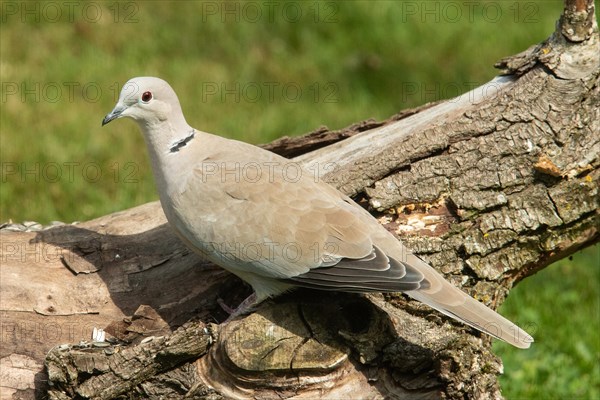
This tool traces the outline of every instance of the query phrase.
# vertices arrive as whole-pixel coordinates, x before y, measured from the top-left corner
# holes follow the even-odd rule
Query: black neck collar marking
[[[195,130],[192,130],[188,136],[174,143],[169,149],[171,153],[173,153],[177,152],[182,148],[184,147],[194,138],[195,134]]]

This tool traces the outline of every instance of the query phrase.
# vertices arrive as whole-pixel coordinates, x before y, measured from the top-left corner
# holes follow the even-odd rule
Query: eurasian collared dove
[[[249,302],[255,304],[297,286],[347,292],[402,292],[457,320],[520,348],[528,348],[534,339],[522,329],[449,283],[431,267],[410,252],[368,212],[349,198],[294,162],[250,144],[220,137],[194,129],[187,124],[176,94],[166,81],[152,77],[138,77],[130,80],[124,85],[115,108],[103,120],[102,125],[121,117],[129,117],[136,121],[142,131],[149,153],[162,207],[171,226],[187,246],[248,282],[256,292]]]

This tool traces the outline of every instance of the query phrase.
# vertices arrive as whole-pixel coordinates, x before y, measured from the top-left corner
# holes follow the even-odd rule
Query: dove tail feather
[[[511,344],[519,348],[529,348],[534,339],[526,332],[515,324],[468,295],[448,282],[431,267],[420,260],[419,270],[425,275],[425,279],[432,284],[429,288],[404,292],[411,297],[426,304],[442,313],[458,320],[474,328]]]

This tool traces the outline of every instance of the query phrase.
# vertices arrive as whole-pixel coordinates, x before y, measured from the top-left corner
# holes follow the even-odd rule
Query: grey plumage
[[[157,78],[143,77],[130,80],[124,87],[115,109],[104,118],[103,125],[118,117],[130,117],[138,123],[147,144],[162,206],[170,224],[187,246],[248,282],[253,287],[258,302],[297,286],[351,292],[403,292],[447,315],[521,348],[528,348],[533,340],[525,331],[452,285],[432,268],[410,252],[366,211],[352,200],[291,161],[272,153],[246,143],[227,139],[193,129],[186,122],[175,92],[166,82]]]

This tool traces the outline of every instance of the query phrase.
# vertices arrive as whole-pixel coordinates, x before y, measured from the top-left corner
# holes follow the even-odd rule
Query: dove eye
[[[142,94],[141,99],[144,103],[148,103],[152,98],[153,97],[151,92],[149,91],[147,91]]]

